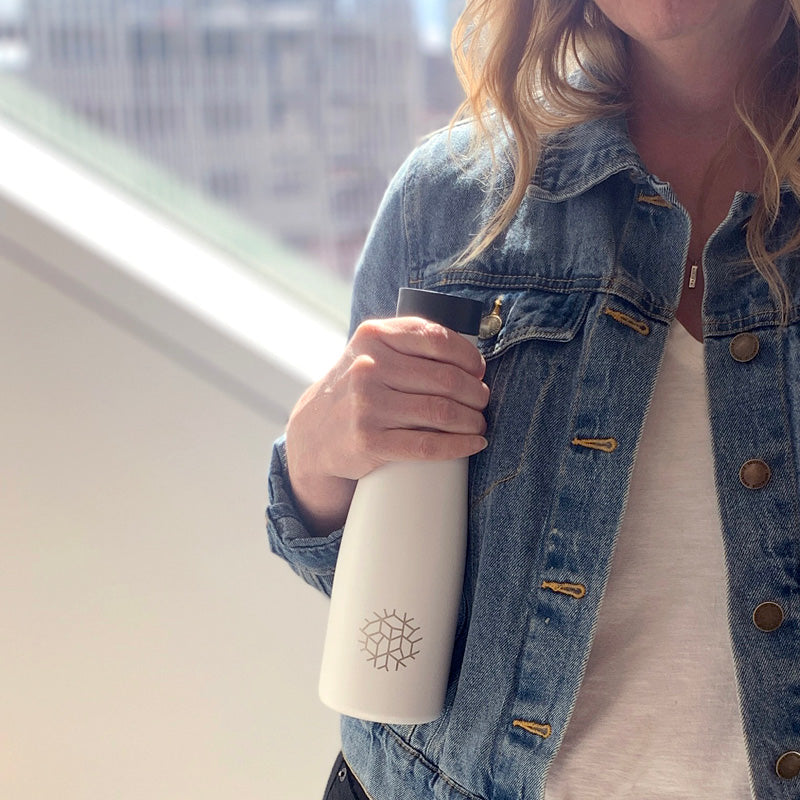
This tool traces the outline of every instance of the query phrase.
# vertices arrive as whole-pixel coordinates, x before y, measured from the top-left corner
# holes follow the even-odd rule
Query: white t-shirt
[[[751,793],[727,621],[727,593],[722,536],[716,498],[701,345],[676,321],[670,330],[663,364],[646,423],[633,475],[628,506],[619,538],[586,674],[564,742],[550,770],[545,800],[697,800],[701,799],[749,800]]]

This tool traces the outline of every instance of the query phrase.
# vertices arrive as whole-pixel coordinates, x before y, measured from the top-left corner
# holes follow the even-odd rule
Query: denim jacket
[[[361,258],[354,291],[352,327],[367,317],[392,316],[398,288],[406,284],[479,298],[488,316],[499,298],[500,328],[487,326],[478,344],[487,362],[489,446],[470,461],[470,526],[465,580],[445,710],[436,721],[415,726],[385,725],[342,718],[344,756],[375,800],[532,800],[543,797],[547,771],[562,740],[582,678],[624,508],[640,435],[681,291],[691,221],[667,184],[647,173],[629,139],[624,119],[589,122],[554,137],[544,152],[521,207],[503,237],[466,266],[453,263],[493,207],[487,193],[488,157],[465,159],[468,125],[429,139],[410,156],[389,187]],[[785,327],[765,282],[747,260],[744,229],[755,198],[742,192],[704,249],[704,349],[717,489],[726,555],[730,630],[754,798],[766,800],[800,799],[800,471],[800,264],[795,256],[778,263],[793,299]],[[322,539],[309,537],[292,502],[281,439],[273,453],[268,524],[271,546],[308,582],[329,593],[341,531]],[[772,240],[773,247],[800,222],[798,200],[787,189]],[[498,159],[499,185],[508,187],[510,167]],[[724,769],[724,752],[710,769]]]

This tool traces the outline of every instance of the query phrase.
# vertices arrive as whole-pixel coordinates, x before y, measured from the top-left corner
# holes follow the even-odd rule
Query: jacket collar
[[[552,135],[545,142],[529,192],[539,199],[558,201],[579,195],[613,175],[623,172],[629,172],[634,180],[645,179],[648,174],[628,134],[627,122],[624,116],[617,115],[612,117],[596,119]]]

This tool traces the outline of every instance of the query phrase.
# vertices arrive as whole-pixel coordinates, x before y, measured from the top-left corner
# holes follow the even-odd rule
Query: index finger
[[[480,379],[485,373],[485,362],[477,347],[460,334],[440,324],[418,317],[398,317],[381,321],[378,337],[385,345],[401,354],[419,357],[456,366]]]

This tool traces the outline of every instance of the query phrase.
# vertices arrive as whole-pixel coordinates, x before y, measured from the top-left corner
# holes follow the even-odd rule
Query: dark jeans
[[[335,762],[323,796],[323,800],[369,800],[356,779],[352,774],[341,753],[340,753]]]

